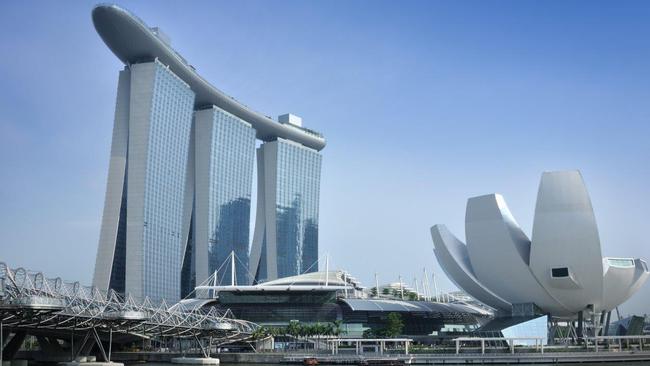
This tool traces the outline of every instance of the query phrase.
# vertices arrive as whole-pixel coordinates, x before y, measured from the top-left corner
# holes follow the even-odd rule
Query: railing
[[[535,345],[535,350],[539,350],[543,355],[544,351],[544,343],[546,339],[543,337],[461,337],[453,339],[455,342],[456,354],[460,354],[461,342],[480,342],[481,346],[481,354],[485,354],[485,342],[505,342],[508,344],[511,354],[515,354],[515,341],[534,341]]]
[[[612,341],[618,346],[618,351],[622,351],[623,347],[622,346],[624,341],[627,349],[630,349],[630,346],[639,346],[639,350],[643,352],[644,341],[650,339],[650,335],[632,335],[628,336],[604,336],[588,337],[584,338],[588,346],[590,342],[593,342],[594,351],[599,353],[599,343],[603,340],[607,348],[610,348]]]

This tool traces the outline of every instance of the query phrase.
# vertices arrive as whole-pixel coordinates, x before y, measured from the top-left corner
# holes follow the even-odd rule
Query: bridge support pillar
[[[84,338],[76,352],[75,357],[82,355],[88,355],[92,349],[92,347],[96,344],[103,362],[109,362],[109,359],[106,353],[100,338],[95,328],[91,328],[86,334]]]
[[[3,360],[11,360],[13,359],[23,343],[26,337],[26,332],[22,331],[20,332],[16,332],[9,342],[5,346],[2,351],[3,356]]]
[[[63,347],[61,347],[56,339],[52,339],[48,337],[40,336],[36,336],[37,341],[41,350],[45,354],[53,354],[64,353]]]

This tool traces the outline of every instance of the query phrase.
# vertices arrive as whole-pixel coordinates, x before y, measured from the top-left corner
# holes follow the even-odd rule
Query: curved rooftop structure
[[[230,96],[216,88],[200,76],[193,67],[168,44],[168,40],[155,28],[150,28],[140,19],[128,11],[116,5],[108,4],[103,4],[95,7],[92,12],[93,23],[98,33],[109,48],[121,61],[128,65],[157,59],[169,67],[171,71],[185,81],[196,94],[195,107],[199,108],[214,105],[250,123],[255,129],[257,138],[264,141],[269,141],[279,137],[285,139],[294,141],[319,151],[324,148],[326,143],[324,138],[320,133],[289,124],[281,124],[272,119],[249,108]]]

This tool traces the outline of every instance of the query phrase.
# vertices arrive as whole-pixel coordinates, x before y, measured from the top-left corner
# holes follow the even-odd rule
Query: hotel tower
[[[100,5],[93,10],[92,17],[96,30],[109,48],[126,65],[119,74],[107,187],[93,282],[101,290],[111,290],[140,299],[148,297],[153,301],[174,302],[190,294],[194,287],[213,275],[220,284],[250,284],[318,270],[318,220],[321,162],[321,152],[326,142],[321,134],[303,127],[300,117],[289,114],[280,116],[277,121],[254,111],[217,89],[200,76],[192,66],[171,47],[169,38],[158,28],[151,28],[131,13],[115,5]],[[257,210],[253,239],[249,236],[254,167],[257,166]],[[231,277],[232,252],[235,259],[235,278]]]

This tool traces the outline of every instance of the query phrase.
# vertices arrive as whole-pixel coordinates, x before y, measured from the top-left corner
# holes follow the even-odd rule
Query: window
[[[551,274],[553,278],[564,278],[569,277],[569,271],[567,267],[559,267],[557,268],[552,268],[551,270]]]
[[[615,258],[608,258],[608,263],[610,266],[624,268],[634,267],[635,266],[634,261],[633,259]]]

